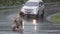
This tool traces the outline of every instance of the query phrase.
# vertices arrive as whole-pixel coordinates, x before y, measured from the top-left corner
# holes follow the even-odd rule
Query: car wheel
[[[39,10],[38,12],[37,17],[38,19],[40,15],[39,14]]]
[[[44,11],[43,9],[41,16],[44,16]]]
[[[35,17],[35,19],[39,18],[39,11],[38,13]]]

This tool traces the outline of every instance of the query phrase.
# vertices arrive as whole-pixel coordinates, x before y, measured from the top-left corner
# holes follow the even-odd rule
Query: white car
[[[45,8],[44,3],[42,0],[28,0],[24,5],[20,11],[20,13],[26,15],[31,16],[29,15],[36,17],[34,16],[39,16],[43,14],[44,12],[44,6]]]

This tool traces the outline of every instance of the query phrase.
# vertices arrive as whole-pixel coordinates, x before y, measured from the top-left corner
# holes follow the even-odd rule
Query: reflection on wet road
[[[55,30],[54,31],[50,31],[52,28],[51,28],[53,25],[50,24],[44,24],[42,20],[43,20],[42,16],[36,19],[33,19],[33,18],[27,18],[26,17],[23,19],[23,32],[20,32],[24,34],[40,34],[41,33],[41,34],[45,34],[45,33],[48,34],[48,32],[57,32]],[[11,15],[8,15],[8,17],[7,16],[6,17],[5,16],[2,16],[1,20],[2,19],[2,21],[4,20],[3,18],[5,17],[5,18],[7,18],[7,19],[5,19],[6,21],[3,22],[0,22],[0,31],[2,31],[2,30],[5,31],[4,33],[8,33],[8,32],[11,34],[10,32],[15,33],[12,31],[12,27],[11,26],[12,25],[12,20],[14,16],[16,16],[16,14],[11,14]],[[12,18],[11,20],[10,18]],[[7,32],[7,31],[9,31]]]
[[[31,21],[29,20],[30,21],[24,20],[24,32],[33,32],[37,30],[37,23],[35,19],[32,20],[31,18]]]
[[[35,25],[34,28],[35,32],[37,29],[37,23],[35,19],[33,19],[33,24]]]
[[[23,19],[23,28],[24,30],[23,30],[23,34],[25,34],[25,33],[30,33],[33,34],[33,33],[37,33],[38,30],[39,30],[39,27],[38,28],[40,21],[42,22],[41,20],[42,20],[42,17],[39,19],[38,17],[37,19],[33,19],[33,18],[25,18]],[[11,15],[7,15],[7,16],[5,15],[0,16],[3,17],[1,18],[2,20],[0,21],[0,31],[3,31],[4,32],[4,31],[9,31],[12,32],[12,27],[11,26],[12,26],[12,23],[13,21],[12,20],[13,20],[14,16],[16,16],[17,14],[11,14]],[[3,20],[5,20],[3,21]],[[5,19],[4,19],[5,18]],[[2,21],[2,22],[1,22]],[[8,32],[7,33],[8,33]]]

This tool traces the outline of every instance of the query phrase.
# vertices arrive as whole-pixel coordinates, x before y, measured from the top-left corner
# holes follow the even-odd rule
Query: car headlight
[[[37,12],[36,8],[33,12],[35,13],[33,14],[36,14],[36,10]]]
[[[36,14],[35,10],[34,13],[35,14]]]

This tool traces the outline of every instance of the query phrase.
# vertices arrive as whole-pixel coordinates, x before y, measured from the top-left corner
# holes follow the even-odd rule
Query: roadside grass
[[[16,7],[8,8],[0,8],[0,10],[12,9],[15,9],[22,8],[23,5],[17,5]]]
[[[12,9],[18,9],[16,8],[0,8],[0,10]]]
[[[60,14],[56,15],[51,17],[51,18],[54,23],[60,23]]]
[[[17,9],[22,7],[17,7],[15,8],[0,8],[0,10],[12,9]]]
[[[12,9],[16,9],[14,8],[0,8],[0,10]]]
[[[12,11],[0,11],[0,15],[9,15],[11,12]],[[10,10],[8,9],[12,10],[19,9],[17,8],[0,8],[0,10]]]

